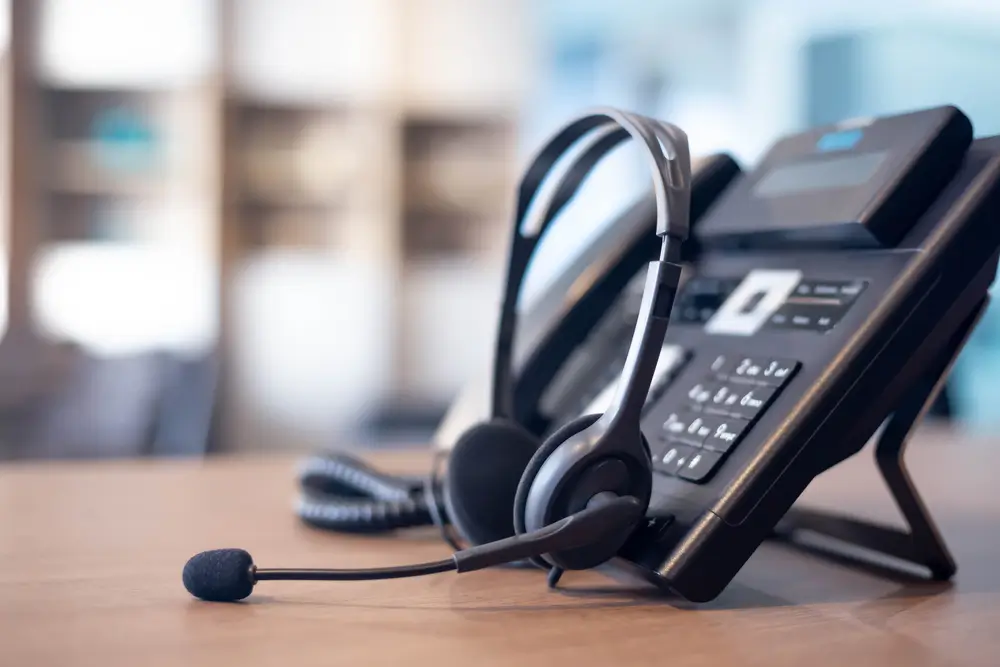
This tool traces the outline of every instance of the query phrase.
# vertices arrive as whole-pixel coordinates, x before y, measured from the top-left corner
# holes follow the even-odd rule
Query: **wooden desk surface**
[[[951,586],[886,579],[776,543],[763,546],[718,601],[696,608],[623,585],[596,572],[567,574],[563,592],[548,592],[538,571],[510,569],[386,582],[261,584],[247,604],[209,604],[191,599],[180,584],[181,565],[197,550],[225,546],[244,546],[264,566],[376,566],[442,558],[448,551],[430,532],[408,533],[395,538],[345,537],[309,530],[291,518],[294,461],[286,459],[153,462],[24,464],[0,467],[0,666],[87,665],[113,666],[204,665],[508,665],[792,665],[803,667],[882,665],[1000,665],[1000,521],[1000,442],[924,436],[907,458],[959,562],[959,574]],[[815,483],[809,493],[811,505],[833,501],[873,516],[894,516],[866,451]],[[404,454],[383,456],[383,463],[419,468],[422,458]]]

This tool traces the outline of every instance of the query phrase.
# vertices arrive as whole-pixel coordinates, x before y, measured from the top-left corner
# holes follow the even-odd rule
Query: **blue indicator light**
[[[823,152],[846,150],[853,148],[860,140],[863,134],[862,130],[858,129],[853,129],[829,133],[821,137],[817,142],[816,147],[818,151]]]

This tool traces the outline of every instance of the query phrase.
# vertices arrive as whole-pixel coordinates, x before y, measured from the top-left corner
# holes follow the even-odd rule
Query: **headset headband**
[[[494,356],[490,403],[492,418],[513,418],[512,361],[518,315],[517,304],[526,272],[537,245],[560,212],[576,193],[585,178],[607,153],[630,137],[640,144],[651,170],[657,217],[656,233],[662,238],[660,260],[650,265],[638,321],[614,405],[604,417],[614,423],[626,414],[633,415],[645,400],[665,332],[674,290],[664,300],[662,286],[676,288],[680,269],[674,263],[679,255],[679,245],[688,237],[689,225],[691,168],[687,136],[679,127],[650,118],[612,108],[601,108],[574,120],[557,132],[535,155],[520,181]],[[558,160],[579,141],[581,146],[578,156],[565,171],[557,186],[546,191],[529,220],[529,209]]]

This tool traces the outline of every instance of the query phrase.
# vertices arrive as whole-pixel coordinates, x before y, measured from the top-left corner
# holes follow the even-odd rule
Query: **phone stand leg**
[[[923,380],[910,390],[884,426],[875,446],[875,457],[878,468],[908,527],[908,531],[888,527],[826,511],[792,507],[776,528],[777,535],[795,540],[795,534],[804,530],[927,568],[933,580],[947,580],[956,572],[956,564],[906,468],[903,456],[911,436],[937,398],[958,356],[986,308],[988,296],[963,323],[928,368]]]

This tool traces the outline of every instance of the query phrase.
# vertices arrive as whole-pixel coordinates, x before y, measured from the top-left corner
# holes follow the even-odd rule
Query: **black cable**
[[[341,498],[312,493],[303,493],[296,504],[296,513],[302,521],[314,527],[342,532],[361,533],[377,533],[431,524],[431,519],[426,507],[421,500],[406,500],[397,502],[364,500]]]
[[[296,513],[302,521],[314,527],[333,531],[357,533],[376,533],[435,524],[447,536],[447,517],[433,488],[436,484],[436,472],[432,470],[433,480],[390,475],[376,470],[357,458],[341,453],[327,453],[307,458],[300,467],[299,482],[301,493],[296,506]],[[450,536],[445,539],[452,543]]]
[[[357,570],[315,569],[253,569],[252,574],[253,581],[280,580],[341,581],[387,579],[413,577],[457,570],[457,562],[453,559],[437,561],[413,565]]]
[[[378,471],[360,459],[343,453],[331,452],[307,458],[300,467],[299,482],[303,489],[333,496],[341,496],[388,501],[400,501],[408,499],[419,489],[421,482],[417,479],[386,474]]]

